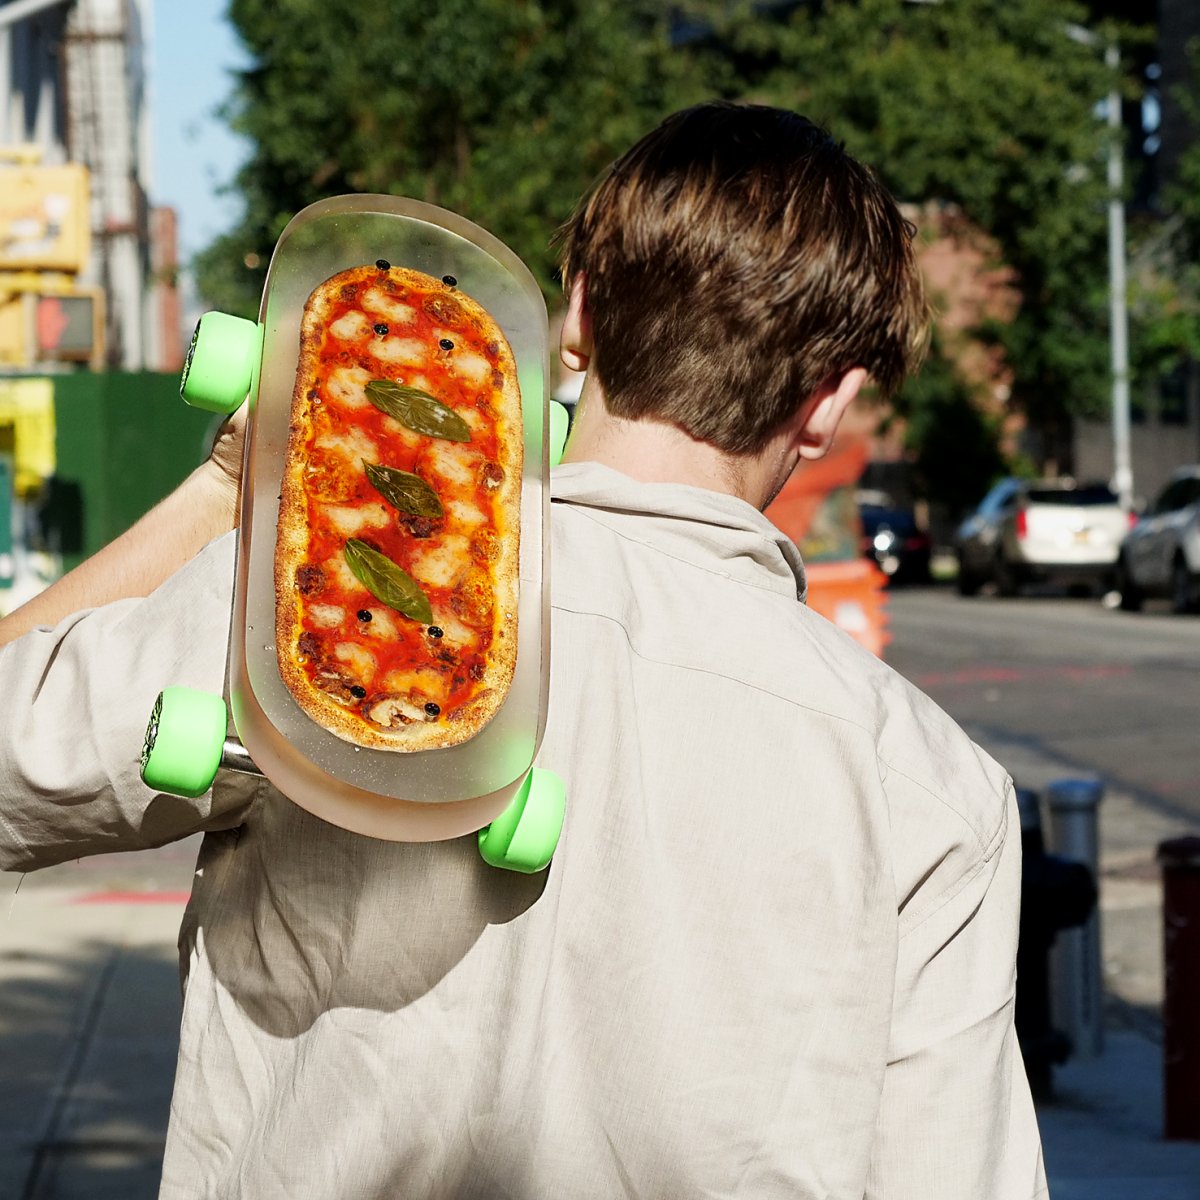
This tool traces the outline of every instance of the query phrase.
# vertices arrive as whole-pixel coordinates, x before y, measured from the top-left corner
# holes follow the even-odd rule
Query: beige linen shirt
[[[146,713],[164,684],[222,687],[232,585],[234,538],[220,539],[148,599],[115,604],[21,639],[0,654],[0,686],[9,703],[0,742],[0,866],[27,869],[87,853],[136,848],[207,829],[180,943],[187,988],[161,1196],[257,1200],[774,1198],[806,1200],[1021,1200],[1046,1194],[1038,1134],[1012,1023],[1020,849],[1011,782],[935,705],[803,604],[804,570],[795,547],[750,505],[700,489],[638,483],[591,463],[554,472],[551,713],[539,762],[566,779],[569,815],[550,870],[530,878],[486,867],[469,838],[429,845],[379,843],[323,824],[263,782],[222,776],[212,794],[192,802],[150,793],[136,775]]]

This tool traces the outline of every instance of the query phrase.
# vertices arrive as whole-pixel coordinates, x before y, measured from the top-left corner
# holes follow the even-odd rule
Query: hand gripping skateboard
[[[548,547],[549,467],[560,456],[568,422],[565,408],[548,400],[548,335],[544,301],[529,271],[507,247],[467,220],[435,207],[396,197],[363,195],[332,198],[304,209],[285,229],[271,258],[258,323],[211,311],[200,319],[184,368],[180,391],[188,404],[217,413],[230,413],[248,398],[249,414],[242,477],[242,505],[229,656],[228,691],[236,737],[228,736],[229,713],[223,697],[172,686],[160,693],[149,723],[142,755],[142,778],[154,790],[195,797],[209,790],[221,768],[265,775],[288,799],[337,826],[368,836],[399,841],[443,840],[477,832],[481,856],[493,866],[529,873],[546,868],[556,847],[565,811],[565,787],[555,774],[533,766],[546,721],[549,657]],[[311,290],[337,272],[379,259],[446,278],[484,306],[504,329],[516,357],[524,417],[525,465],[522,481],[517,660],[512,683],[502,708],[473,739],[445,749],[400,754],[352,746],[320,727],[301,711],[279,677],[275,654],[273,568],[277,511],[298,353],[300,318]]]

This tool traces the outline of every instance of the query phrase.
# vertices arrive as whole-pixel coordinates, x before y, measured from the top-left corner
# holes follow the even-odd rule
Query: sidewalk
[[[175,943],[183,905],[177,894],[136,896],[25,885],[13,899],[14,877],[4,874],[0,931],[0,1200],[141,1200],[156,1197],[176,1054],[180,1004]]]
[[[1161,1047],[1138,1031],[1108,1027],[1102,1056],[1091,1062],[1070,1061],[1056,1072],[1055,1102],[1038,1106],[1052,1200],[1197,1200],[1200,1196],[1200,1142],[1165,1142],[1161,1140]]]
[[[15,897],[16,876],[0,874],[0,1200],[153,1200],[167,1122],[179,1016],[176,940],[195,844],[138,856],[135,874],[130,855],[69,865],[26,878]],[[1179,833],[1178,823],[1148,811],[1128,797],[1111,794],[1102,806],[1102,935],[1110,1005],[1103,1053],[1091,1063],[1074,1059],[1054,1071],[1055,1100],[1038,1106],[1053,1200],[1200,1200],[1200,1144],[1161,1141],[1161,1056],[1156,1009],[1161,997],[1160,900],[1152,849],[1159,839]],[[1007,748],[1022,784],[1040,789],[1055,775],[1055,764],[1020,762],[1019,746]]]

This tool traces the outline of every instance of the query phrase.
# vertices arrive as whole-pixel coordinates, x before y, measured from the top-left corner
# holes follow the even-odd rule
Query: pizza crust
[[[516,661],[523,425],[515,359],[501,330],[487,312],[471,298],[428,275],[393,266],[385,277],[407,289],[437,298],[443,326],[472,329],[495,355],[497,368],[490,380],[502,478],[489,486],[493,519],[485,528],[493,535],[487,543],[490,560],[483,572],[474,558],[464,555],[463,570],[489,581],[484,607],[491,611],[491,638],[482,673],[467,701],[426,720],[409,696],[375,693],[351,697],[338,681],[323,689],[310,680],[302,650],[306,610],[317,604],[379,608],[380,602],[355,578],[346,563],[322,564],[309,561],[308,494],[305,484],[306,448],[312,430],[322,374],[321,347],[341,289],[352,284],[377,297],[372,303],[379,308],[383,273],[378,267],[359,267],[337,274],[313,291],[302,318],[300,348],[281,491],[275,561],[276,635],[277,658],[281,679],[302,710],[322,728],[359,747],[404,752],[443,748],[466,742],[486,726],[502,705],[512,681]],[[435,467],[444,450],[450,481],[459,470],[464,444],[415,434],[397,425],[397,438],[422,442],[419,453]],[[320,594],[306,598],[297,582],[305,569],[316,566],[324,573],[334,570],[349,589],[335,588],[336,599]],[[450,515],[463,503],[478,509],[471,497],[457,495],[448,481],[442,501]],[[348,431],[354,428],[355,405],[339,404],[337,415]],[[355,672],[350,651],[339,665],[339,675],[349,679]],[[396,378],[394,365],[380,361],[375,378]],[[389,299],[390,313],[400,316],[411,310],[409,304]],[[346,639],[371,654],[371,638]],[[383,728],[370,717],[396,720],[398,728]],[[412,619],[392,611],[395,620],[412,624]],[[469,628],[447,613],[460,631]]]

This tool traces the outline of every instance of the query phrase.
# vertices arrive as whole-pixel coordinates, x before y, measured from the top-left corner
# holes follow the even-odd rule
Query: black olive
[[[440,339],[439,344],[440,348],[446,351],[448,351],[454,348],[454,343],[449,339]]]
[[[457,283],[456,277],[449,275],[442,276],[442,281],[450,287],[455,287]]]
[[[373,329],[376,334],[380,336],[384,336],[388,334],[389,328],[387,324],[383,323],[377,323],[373,325]]]
[[[436,639],[440,639],[444,636],[444,632],[440,627],[434,626],[430,626],[428,630],[429,636]]]
[[[372,620],[372,613],[368,610],[358,610],[357,617],[359,621],[368,622]]]
[[[441,710],[439,705],[433,702],[429,702],[424,706],[425,712],[431,716],[438,716]]]
[[[353,685],[350,689],[351,694],[356,698],[361,699],[366,697],[366,689],[357,685]]]
[[[385,271],[390,269],[390,263],[385,259],[377,259],[375,264],[378,269]]]

